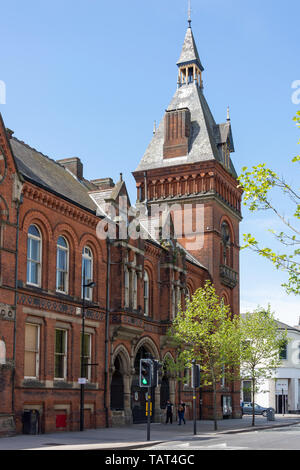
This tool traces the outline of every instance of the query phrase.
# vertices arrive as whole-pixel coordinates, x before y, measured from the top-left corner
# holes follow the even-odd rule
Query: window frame
[[[59,236],[57,241],[56,248],[56,254],[57,252],[56,259],[56,292],[64,294],[68,294],[69,290],[69,244],[67,240],[64,236]],[[62,269],[58,267],[58,263],[59,257],[58,258],[59,251],[60,250],[66,253],[66,269],[65,271]],[[59,273],[63,273],[64,277],[65,286],[65,290],[60,290],[58,287],[58,279],[57,274]],[[65,248],[61,245],[59,245],[59,239],[62,238],[65,242],[67,246]]]
[[[87,283],[87,281],[92,282],[94,277],[93,274],[94,265],[93,260],[94,258],[92,249],[87,245],[85,245],[82,250],[82,266],[81,281],[82,279],[81,286],[81,299],[83,299],[83,289],[84,291],[83,285]],[[86,271],[85,274],[85,280],[84,277],[84,260],[89,260],[91,264],[90,270],[91,274],[91,278],[86,277]],[[93,288],[89,287],[85,287],[85,299],[83,300],[92,301],[93,299]],[[86,248],[90,252],[90,256],[85,253]]]
[[[130,274],[127,266],[125,264],[124,273],[124,304],[125,308],[129,308],[130,304]]]
[[[25,328],[24,349],[24,379],[37,379],[39,378],[40,368],[40,325],[35,323],[27,322],[25,324]],[[26,349],[26,326],[36,327],[36,349],[34,350],[30,350]],[[34,376],[28,375],[25,374],[25,360],[26,352],[35,353],[35,372],[36,372]]]
[[[148,273],[146,269],[144,272],[144,315],[145,316],[150,316],[150,278]]]
[[[133,270],[132,273],[132,306],[133,310],[137,310],[138,306],[138,276],[136,270]]]
[[[38,226],[34,224],[31,224],[28,229],[27,236],[27,247],[26,278],[26,284],[31,286],[40,287],[41,287],[42,269],[42,242],[43,238],[40,230]],[[29,247],[31,246],[30,240],[35,240],[39,242],[39,249],[38,251],[39,255],[39,259],[38,261],[33,259],[34,258],[29,258],[29,255],[31,255]],[[37,283],[32,282],[29,278],[29,273],[30,275],[32,269],[28,270],[28,264],[34,263],[37,267]],[[35,235],[29,233],[29,231],[31,227],[33,227],[38,231],[39,235],[39,237]]]
[[[84,331],[84,336],[89,338],[89,347],[88,356],[83,356],[81,346],[80,347],[80,375],[81,373],[81,363],[83,357],[85,363],[85,358],[88,358],[88,363],[91,364],[92,360],[92,334],[88,332]],[[84,373],[83,378],[86,378],[90,383],[91,379],[91,365],[85,365],[87,373]],[[82,346],[82,336],[83,332],[81,330],[80,339],[80,343]]]
[[[67,367],[68,347],[68,330],[67,330],[63,328],[55,328],[55,336],[54,357],[54,380],[66,380],[67,376]],[[56,348],[56,332],[61,330],[64,334],[64,352],[62,353],[57,353]],[[56,358],[58,355],[63,357],[63,377],[57,377],[56,374]]]

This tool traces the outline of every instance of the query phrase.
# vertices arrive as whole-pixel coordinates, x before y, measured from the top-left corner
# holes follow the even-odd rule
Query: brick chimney
[[[98,190],[106,190],[114,187],[115,185],[112,179],[113,178],[106,177],[108,178],[104,178],[93,180],[89,181],[100,189]]]
[[[72,157],[74,158],[69,158],[65,159],[57,160],[57,162],[68,170],[79,179],[83,179],[83,165],[79,157]]]
[[[188,150],[190,133],[191,121],[191,117],[190,112],[188,108],[180,108],[182,109],[171,110],[166,112],[164,120],[165,130],[163,152],[163,158],[172,158],[180,156],[184,156],[188,154]]]

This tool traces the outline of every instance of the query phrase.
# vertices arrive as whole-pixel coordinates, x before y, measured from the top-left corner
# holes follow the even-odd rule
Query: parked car
[[[267,412],[268,410],[272,410],[275,411],[274,409],[270,407],[268,408],[263,407],[255,403],[254,402],[254,407],[255,415],[261,415],[265,417],[267,416]],[[242,405],[242,414],[251,414],[251,416],[253,412],[252,403],[250,402],[244,402]]]

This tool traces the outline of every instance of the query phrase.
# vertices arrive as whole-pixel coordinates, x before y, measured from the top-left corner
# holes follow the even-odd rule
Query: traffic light
[[[192,366],[192,387],[195,388],[199,388],[200,386],[200,365],[193,363]]]
[[[153,382],[152,386],[155,387],[158,385],[160,385],[162,380],[162,364],[157,360],[153,360]]]
[[[152,387],[153,377],[153,363],[151,359],[141,359],[140,362],[140,367],[139,386],[142,387]]]

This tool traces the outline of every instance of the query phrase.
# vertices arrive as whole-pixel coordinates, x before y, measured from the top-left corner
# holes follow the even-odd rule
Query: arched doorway
[[[133,423],[146,423],[147,419],[146,414],[146,395],[149,389],[145,388],[141,388],[139,385],[139,377],[140,359],[147,358],[149,357],[149,350],[147,350],[145,346],[141,346],[138,351],[135,358],[134,365],[134,375],[132,376],[131,397],[131,404]],[[152,414],[151,421],[153,421],[155,412],[155,388],[151,389],[152,409]]]
[[[169,379],[167,375],[165,373],[162,378],[161,386],[160,391],[160,405],[161,409],[165,409],[166,407],[167,400],[171,399],[170,398],[170,392]]]
[[[115,410],[117,411],[124,410],[124,389],[123,376],[121,370],[121,364],[119,356],[117,356],[114,363],[114,370],[111,381],[111,389],[110,393],[111,401],[111,410]]]

